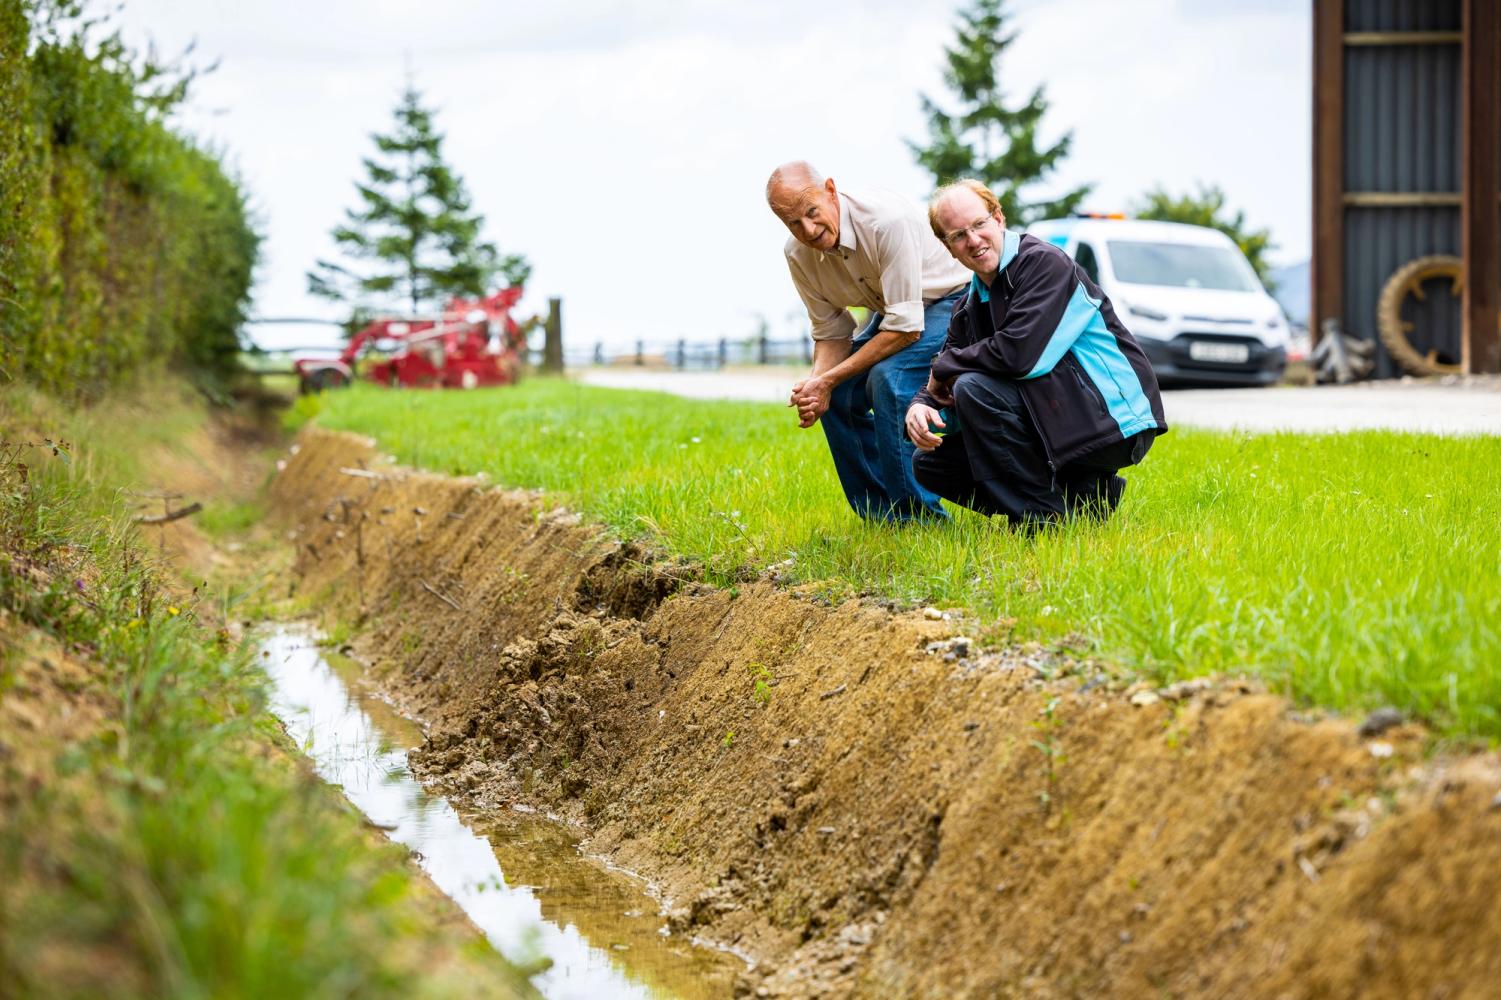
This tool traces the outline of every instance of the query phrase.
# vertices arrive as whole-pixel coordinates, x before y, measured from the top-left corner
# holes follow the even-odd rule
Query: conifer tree
[[[346,220],[331,233],[352,267],[321,259],[307,276],[310,293],[348,304],[356,318],[396,306],[419,313],[459,294],[477,296],[487,292],[498,274],[510,285],[523,284],[531,267],[520,255],[501,255],[493,243],[480,239],[485,217],[473,210],[463,181],[443,159],[442,135],[435,129],[432,111],[423,106],[420,93],[409,82],[395,111],[394,128],[387,134],[372,134],[378,155],[364,158],[367,181],[356,184],[361,206],[346,212]]]
[[[1009,224],[1019,227],[1037,219],[1068,215],[1076,210],[1093,185],[1081,186],[1050,200],[1023,202],[1020,190],[1046,177],[1068,153],[1073,133],[1067,133],[1052,145],[1039,148],[1037,132],[1047,106],[1042,85],[1037,87],[1026,102],[1015,108],[1006,108],[999,80],[999,61],[1018,36],[1007,28],[1003,0],[975,0],[971,8],[960,12],[955,45],[945,49],[947,65],[943,76],[960,109],[951,114],[926,95],[920,96],[929,124],[929,144],[907,143],[919,164],[930,172],[938,186],[963,177],[981,180],[997,193]]]

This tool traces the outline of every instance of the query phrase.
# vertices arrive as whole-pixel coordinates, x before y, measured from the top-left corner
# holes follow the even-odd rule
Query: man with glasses
[[[766,185],[767,204],[792,233],[784,248],[793,283],[808,312],[814,344],[812,373],[793,387],[788,405],[797,408],[801,428],[821,422],[842,488],[855,513],[868,519],[893,521],[945,516],[937,496],[919,485],[912,470],[913,445],[902,432],[907,405],[923,385],[968,274],[929,233],[920,208],[898,196],[882,192],[851,193],[839,190],[808,163],[797,161],[776,168]],[[868,309],[873,317],[858,334],[851,306]]]
[[[906,411],[905,432],[919,451],[913,460],[917,481],[946,499],[988,515],[1004,515],[1012,525],[1031,527],[1083,512],[1106,519],[1118,504],[1126,483],[1117,470],[1141,461],[1156,435],[1167,431],[1157,380],[1143,351],[1119,319],[1105,293],[1059,248],[1035,237],[1008,231],[996,196],[979,181],[961,181],[936,191],[929,205],[929,224],[955,259],[973,273],[968,291],[954,310],[947,338],[934,360],[928,382]]]

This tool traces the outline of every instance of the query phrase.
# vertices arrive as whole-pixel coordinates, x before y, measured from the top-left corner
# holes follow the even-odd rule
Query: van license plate
[[[1205,341],[1194,341],[1189,344],[1189,355],[1192,360],[1222,363],[1246,363],[1249,358],[1249,348],[1246,344],[1224,343]]]

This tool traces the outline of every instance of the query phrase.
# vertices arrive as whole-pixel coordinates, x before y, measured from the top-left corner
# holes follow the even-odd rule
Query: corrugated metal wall
[[[1460,193],[1461,184],[1461,45],[1455,44],[1347,44],[1344,49],[1343,184],[1345,193]],[[1363,206],[1345,205],[1343,294],[1346,332],[1366,339],[1377,340],[1376,301],[1393,271],[1417,257],[1433,254],[1461,254],[1460,210],[1458,204],[1433,206]],[[1346,0],[1345,32],[1460,31],[1460,0]],[[1437,282],[1427,303],[1408,302],[1405,315],[1417,323],[1409,338],[1421,354],[1436,347],[1441,361],[1459,362],[1461,331],[1460,299],[1448,296],[1448,284]],[[1404,374],[1378,345],[1377,378]]]
[[[1393,31],[1461,31],[1461,0],[1346,0],[1345,31],[1360,32]]]

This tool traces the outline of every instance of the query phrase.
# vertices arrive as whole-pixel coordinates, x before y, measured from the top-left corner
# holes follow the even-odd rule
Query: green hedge
[[[259,240],[248,216],[243,190],[213,154],[168,127],[169,112],[185,97],[192,75],[133,55],[114,34],[99,39],[100,22],[88,20],[75,0],[0,0],[0,348],[0,378],[24,380],[61,394],[89,397],[140,371],[167,364],[217,379],[234,369]]]

